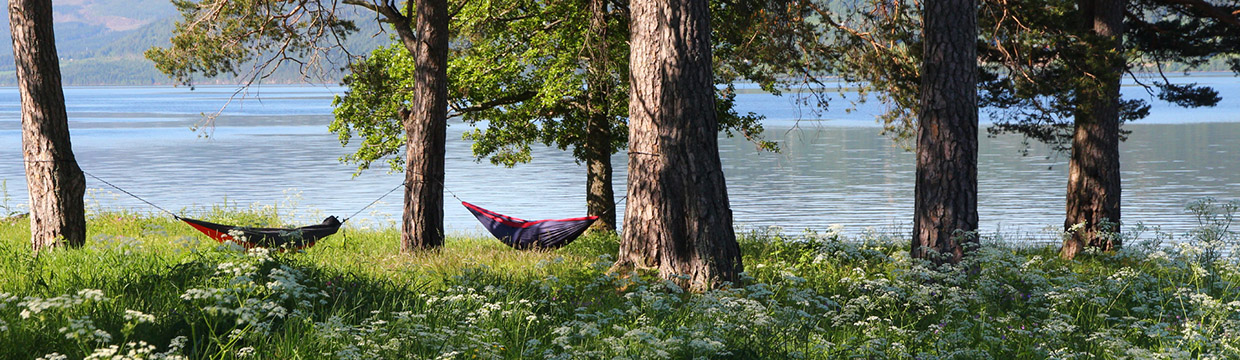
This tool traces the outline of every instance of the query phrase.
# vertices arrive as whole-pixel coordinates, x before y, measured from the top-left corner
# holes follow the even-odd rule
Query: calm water
[[[188,127],[224,104],[235,89],[226,87],[202,87],[195,91],[169,87],[83,87],[66,89],[75,152],[83,169],[168,208],[193,215],[210,206],[272,205],[293,222],[317,222],[324,214],[350,215],[401,182],[402,174],[388,174],[381,164],[354,178],[352,166],[338,162],[338,157],[348,152],[324,126],[331,120],[331,99],[338,87],[262,87],[229,105],[210,138],[202,139]],[[775,225],[790,233],[842,224],[849,234],[871,229],[907,232],[913,208],[914,157],[880,136],[872,119],[880,105],[869,104],[851,113],[836,111],[820,114],[797,107],[792,100],[761,94],[741,94],[737,106],[767,116],[768,138],[781,142],[783,153],[761,153],[742,139],[722,139],[720,148],[737,225],[758,230]],[[1226,77],[1195,77],[1191,81],[1214,84],[1226,100],[1214,109],[1178,109],[1156,102],[1152,117],[1127,127],[1134,132],[1122,147],[1123,207],[1125,223],[1145,222],[1179,234],[1193,227],[1194,219],[1183,211],[1185,203],[1204,196],[1240,199],[1240,81]],[[468,127],[455,121],[449,128],[446,188],[467,201],[522,218],[558,218],[584,215],[585,170],[565,152],[537,148],[534,162],[509,169],[473,161],[468,143],[459,137]],[[979,211],[982,231],[1049,239],[1046,228],[1063,224],[1067,158],[1035,146],[1028,157],[1019,155],[1023,146],[1019,137],[981,138]],[[27,203],[21,159],[18,96],[15,88],[0,88],[0,160],[0,179],[7,179],[10,205]],[[93,207],[155,211],[89,178]],[[358,224],[395,222],[401,212],[399,191],[359,217]],[[446,225],[453,232],[480,231],[472,216],[448,197]],[[623,194],[625,157],[615,157],[617,194]],[[1126,93],[1139,97],[1141,89],[1127,88]]]

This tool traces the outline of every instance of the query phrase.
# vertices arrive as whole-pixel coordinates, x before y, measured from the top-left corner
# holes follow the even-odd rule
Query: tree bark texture
[[[1118,231],[1121,211],[1121,183],[1119,153],[1119,115],[1120,85],[1125,63],[1121,42],[1124,26],[1125,0],[1080,0],[1077,8],[1083,15],[1083,32],[1092,35],[1087,38],[1090,53],[1082,59],[1081,87],[1077,92],[1078,102],[1074,120],[1074,131],[1069,168],[1069,179],[1067,189],[1065,231],[1080,223],[1085,225],[1065,238],[1060,257],[1071,260],[1087,245],[1106,251],[1119,247],[1118,238],[1111,236],[1099,236],[1100,224],[1110,223],[1110,231]]]
[[[964,236],[977,229],[977,176],[978,122],[976,86],[978,77],[976,49],[977,33],[977,3],[973,0],[929,0],[924,3],[924,61],[920,88],[921,98],[918,126],[915,196],[915,214],[911,255],[916,258],[930,259],[936,263],[960,262],[970,243],[977,244],[977,236]]]
[[[587,201],[588,215],[600,217],[591,227],[591,231],[616,231],[616,206],[613,187],[612,146],[612,131],[610,105],[610,96],[613,90],[611,86],[608,44],[607,0],[589,0],[590,20],[590,31],[586,42],[588,59],[587,78],[587,110],[589,118],[587,123],[585,148],[587,167]]]
[[[696,291],[705,290],[724,281],[735,281],[743,268],[739,249],[732,226],[732,217],[718,151],[718,126],[714,106],[714,88],[712,82],[709,12],[707,0],[635,0],[630,3],[631,16],[629,182],[623,234],[616,269],[657,269],[660,276]]]
[[[22,110],[23,152],[30,203],[31,238],[33,250],[37,251],[48,248],[66,245],[76,247],[84,244],[86,230],[83,199],[85,188],[85,178],[76,161],[72,150],[53,29],[52,3],[48,0],[9,0],[10,23]]]
[[[402,227],[401,250],[405,252],[442,247],[444,240],[443,212],[444,208],[443,197],[444,164],[448,94],[447,87],[448,23],[450,15],[446,0],[416,0],[415,6],[417,13],[415,21],[416,35],[414,99],[410,111],[401,114],[406,132],[406,186]]]

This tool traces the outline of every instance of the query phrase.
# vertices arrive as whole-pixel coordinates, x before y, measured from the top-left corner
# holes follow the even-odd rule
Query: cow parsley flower
[[[154,315],[147,314],[140,311],[127,309],[125,310],[124,319],[127,321],[138,323],[150,323],[155,321]]]

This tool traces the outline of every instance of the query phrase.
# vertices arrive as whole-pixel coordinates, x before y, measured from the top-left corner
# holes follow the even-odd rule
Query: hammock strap
[[[441,183],[442,186],[444,190],[448,192],[451,196],[455,198],[457,201],[464,202],[464,201],[444,185]]]
[[[181,219],[178,215],[136,195],[111,183],[83,170],[82,171],[84,174],[109,186],[121,192],[147,204],[172,216],[177,219]]]
[[[465,201],[462,199],[449,189],[443,181],[436,179],[435,178],[435,182],[442,186],[440,187],[457,200],[461,202]],[[425,181],[426,177],[419,173],[413,172]],[[407,183],[401,185],[407,185]]]
[[[181,219],[180,216],[149,201],[116,185],[111,183],[88,172],[81,170],[84,174],[109,186],[119,191],[159,210],[172,216],[176,219]],[[397,190],[409,184],[406,182],[398,185],[373,201],[364,207],[358,210],[348,217],[344,218],[341,223],[347,222],[348,220],[374,205]],[[464,201],[444,185],[442,181],[437,181],[448,193],[459,201]]]
[[[373,201],[364,207],[358,210],[354,213],[348,217],[347,217],[340,221],[343,223],[348,221],[348,220],[374,205],[392,193],[401,188],[405,186],[406,183],[401,183]]]
[[[405,182],[396,186],[364,207],[360,209],[348,217],[347,217],[340,221],[343,223],[379,202],[381,200],[401,188],[408,186],[409,182]],[[447,192],[458,201],[464,201],[447,187],[442,181],[436,180],[437,183]],[[420,174],[414,173],[425,179],[427,178]]]

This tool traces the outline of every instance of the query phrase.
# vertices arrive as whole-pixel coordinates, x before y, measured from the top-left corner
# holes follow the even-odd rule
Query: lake
[[[214,206],[274,206],[289,223],[316,223],[327,214],[348,216],[399,184],[404,173],[389,173],[382,163],[354,178],[354,166],[337,160],[349,151],[325,127],[331,120],[331,99],[343,89],[329,86],[261,86],[230,103],[208,139],[189,129],[207,113],[218,111],[236,91],[231,87],[200,87],[195,90],[170,87],[74,87],[65,89],[75,152],[82,169],[164,207],[192,216]],[[873,231],[907,234],[913,209],[914,157],[879,134],[873,116],[883,106],[871,101],[846,114],[843,102],[822,114],[797,106],[793,100],[747,90],[737,97],[738,110],[766,115],[766,138],[780,142],[781,153],[760,152],[743,139],[721,139],[720,149],[736,225],[744,230],[799,232],[841,225],[847,235]],[[1142,222],[1181,235],[1197,224],[1183,205],[1201,197],[1240,199],[1240,82],[1231,77],[1191,77],[1190,81],[1214,85],[1225,100],[1215,108],[1180,109],[1155,100],[1138,87],[1125,87],[1125,95],[1147,98],[1154,106],[1151,117],[1124,127],[1133,133],[1122,146],[1123,216],[1126,225]],[[1020,136],[985,137],[983,125],[979,159],[979,213],[982,232],[1039,241],[1054,240],[1052,229],[1062,226],[1068,157],[1035,145],[1026,157]],[[584,216],[585,170],[568,153],[549,148],[536,148],[533,162],[508,169],[475,160],[461,134],[470,127],[453,120],[448,129],[446,188],[462,199],[505,214],[530,219]],[[9,208],[28,202],[21,159],[19,99],[15,87],[0,88],[0,160],[0,179],[6,179]],[[156,210],[90,178],[87,203],[94,209],[123,209],[148,213]],[[401,209],[399,191],[357,217],[350,226],[387,225],[398,221]],[[446,225],[450,232],[474,234],[482,232],[472,215],[447,195]],[[615,156],[617,196],[624,196],[626,157]]]

